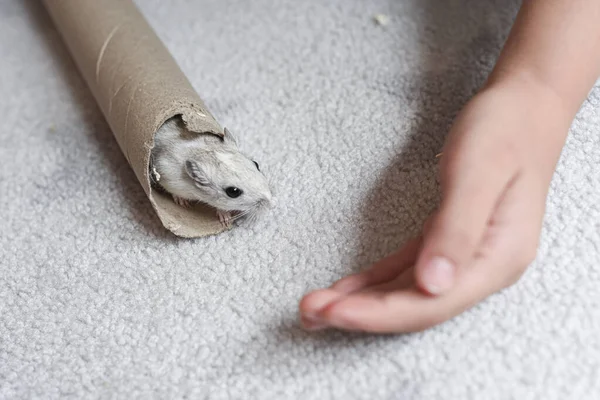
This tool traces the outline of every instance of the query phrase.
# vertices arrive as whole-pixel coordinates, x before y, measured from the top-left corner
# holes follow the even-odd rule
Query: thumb
[[[498,168],[487,160],[481,160],[482,167],[488,164],[489,168],[475,168],[459,165],[448,170],[442,180],[442,200],[438,211],[433,214],[425,227],[423,234],[423,244],[415,266],[416,282],[422,289],[431,294],[438,295],[448,291],[452,288],[459,273],[472,259],[486,232],[487,226],[501,196],[509,185],[514,174],[507,169]]]

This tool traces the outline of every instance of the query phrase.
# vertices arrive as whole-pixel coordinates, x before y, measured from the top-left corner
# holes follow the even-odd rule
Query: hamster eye
[[[259,170],[260,172],[259,164],[255,161],[253,161],[258,171]]]
[[[242,190],[236,187],[227,187],[225,190],[226,193],[228,197],[232,198],[236,198],[240,196],[243,193]]]

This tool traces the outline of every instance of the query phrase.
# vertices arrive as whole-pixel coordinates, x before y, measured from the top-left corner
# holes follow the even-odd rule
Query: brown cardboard
[[[176,235],[184,237],[200,237],[218,233],[224,230],[219,223],[214,210],[200,206],[194,209],[185,209],[175,204],[171,199],[151,188],[148,170],[150,153],[155,132],[167,119],[180,114],[190,130],[198,133],[207,132],[222,135],[223,129],[208,110],[169,52],[131,0],[42,0],[82,75],[90,88],[121,148],[163,225]]]

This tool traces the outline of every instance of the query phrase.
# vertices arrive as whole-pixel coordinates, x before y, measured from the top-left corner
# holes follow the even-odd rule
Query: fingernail
[[[422,280],[426,290],[433,294],[440,294],[451,288],[454,282],[455,272],[455,266],[448,260],[441,257],[435,257],[428,262],[425,266],[422,273]]]
[[[324,329],[324,328],[328,327],[328,324],[316,317],[315,315],[310,314],[308,315],[303,315],[301,319],[302,324],[305,329],[313,331],[318,330]]]

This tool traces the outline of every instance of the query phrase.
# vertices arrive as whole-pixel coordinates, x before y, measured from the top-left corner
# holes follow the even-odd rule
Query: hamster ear
[[[224,128],[224,135],[223,139],[225,143],[237,146],[237,140],[227,128]]]
[[[204,170],[200,166],[197,162],[189,160],[185,162],[186,171],[191,178],[197,183],[202,186],[206,186],[210,185],[210,181]]]

